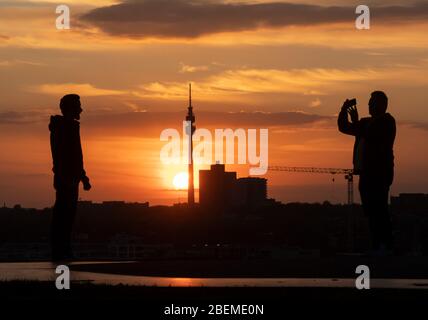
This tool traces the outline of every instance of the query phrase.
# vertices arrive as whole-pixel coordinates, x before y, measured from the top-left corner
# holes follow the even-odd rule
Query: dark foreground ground
[[[96,309],[98,313],[121,312],[138,312],[135,318],[148,319],[191,319],[191,315],[169,316],[164,314],[167,307],[173,306],[185,306],[198,307],[206,312],[200,311],[194,319],[286,319],[291,312],[298,312],[301,316],[317,314],[326,312],[330,314],[345,310],[345,315],[360,313],[367,316],[376,313],[391,313],[406,310],[413,313],[416,307],[425,307],[428,302],[428,290],[382,289],[360,290],[349,288],[241,288],[218,288],[196,287],[192,288],[95,285],[88,283],[71,283],[71,290],[57,290],[52,282],[6,282],[0,284],[0,297],[3,308],[7,306],[25,310],[29,305],[31,310],[44,310],[48,312],[54,307],[66,308],[68,314],[76,312],[77,308],[89,307]],[[226,305],[256,304],[263,307],[263,315],[242,315],[208,314],[211,305]]]
[[[355,288],[321,287],[163,287],[150,286],[98,285],[88,282],[71,282],[71,290],[57,290],[54,282],[34,282],[22,281],[0,282],[0,310],[11,308],[15,314],[24,313],[54,315],[57,320],[71,315],[75,318],[86,318],[88,308],[97,314],[96,320],[103,315],[119,319],[297,319],[309,316],[336,316],[342,319],[355,318],[368,319],[377,314],[381,320],[388,314],[405,313],[405,319],[417,318],[417,309],[428,306],[428,280],[424,284],[413,289],[381,289],[359,290]],[[70,265],[71,270],[122,275],[171,277],[248,278],[356,278],[355,270],[358,265],[364,264],[370,267],[371,278],[410,279],[428,279],[428,262],[428,258],[416,257],[393,257],[375,258],[347,256],[333,258],[270,260],[159,260],[118,263],[107,263],[85,262]],[[254,305],[263,306],[263,315],[243,315],[209,314],[210,305]],[[172,306],[177,307],[198,307],[200,311],[196,316],[186,315],[165,315],[165,311]],[[52,311],[60,307],[60,314]]]

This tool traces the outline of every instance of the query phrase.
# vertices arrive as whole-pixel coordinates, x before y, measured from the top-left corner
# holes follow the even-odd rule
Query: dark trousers
[[[68,186],[56,186],[56,199],[53,210],[51,229],[51,237],[52,259],[55,260],[59,260],[71,257],[72,255],[71,245],[72,229],[76,214],[78,198],[78,184],[74,185]]]
[[[359,189],[364,213],[368,217],[371,237],[372,245],[374,250],[378,250],[383,245],[388,249],[392,249],[392,234],[391,219],[389,211],[388,200],[390,185],[388,182],[384,182],[380,179],[369,177],[361,175],[359,182]]]

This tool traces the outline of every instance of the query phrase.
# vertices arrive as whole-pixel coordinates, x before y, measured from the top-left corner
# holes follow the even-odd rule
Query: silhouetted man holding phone
[[[68,260],[73,258],[71,247],[71,242],[72,228],[76,213],[78,199],[79,185],[82,181],[84,190],[89,191],[91,187],[89,179],[86,175],[83,164],[83,157],[80,138],[80,125],[79,121],[82,110],[79,95],[71,94],[63,97],[60,102],[61,115],[52,116],[49,124],[51,149],[53,162],[54,182],[54,187],[56,191],[56,200],[54,204],[51,231],[52,259],[55,261]]]
[[[396,126],[394,118],[387,112],[388,99],[385,93],[381,91],[376,91],[371,94],[369,105],[369,113],[371,117],[359,119],[355,99],[345,101],[338,117],[338,123],[339,131],[345,134],[356,136],[353,155],[354,173],[360,175],[359,187],[364,213],[368,216],[373,247],[375,253],[382,254],[388,250],[392,250],[392,238],[391,223],[388,205],[389,190],[394,178],[394,160],[393,147],[396,134]],[[347,119],[349,114],[351,121]]]

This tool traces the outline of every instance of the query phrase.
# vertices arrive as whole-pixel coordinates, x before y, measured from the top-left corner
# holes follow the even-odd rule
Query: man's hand
[[[83,179],[82,177],[83,188],[85,191],[89,191],[90,190],[92,186],[91,185],[88,177],[86,175]]]
[[[342,111],[347,111],[350,106],[350,100],[347,99],[343,104],[342,109],[341,107]]]
[[[357,123],[359,121],[359,117],[357,109],[357,108],[355,105],[351,107],[348,110],[348,112],[350,115],[352,123]]]
[[[347,99],[343,104],[342,108],[342,112],[348,112],[351,118],[351,122],[354,123],[358,122],[359,118],[357,109],[356,104],[356,99],[350,99],[352,100]]]
[[[356,106],[357,102],[358,101],[354,98],[352,99],[346,99],[344,103],[343,102],[342,110],[347,110],[352,107]]]

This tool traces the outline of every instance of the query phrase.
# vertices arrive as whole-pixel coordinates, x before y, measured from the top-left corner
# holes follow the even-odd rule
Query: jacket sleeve
[[[345,134],[356,136],[359,134],[359,122],[355,123],[349,122],[347,112],[343,107],[338,116],[338,127],[339,131]]]
[[[80,126],[78,130],[77,142],[78,146],[77,148],[79,165],[79,171],[80,171],[79,175],[81,182],[85,177],[86,179],[86,173],[84,169],[83,154],[81,143],[80,132]]]
[[[53,163],[53,172],[56,173],[60,171],[61,170],[60,165],[61,161],[60,156],[60,150],[61,145],[57,136],[58,135],[52,132],[50,134],[50,139],[51,151]]]

